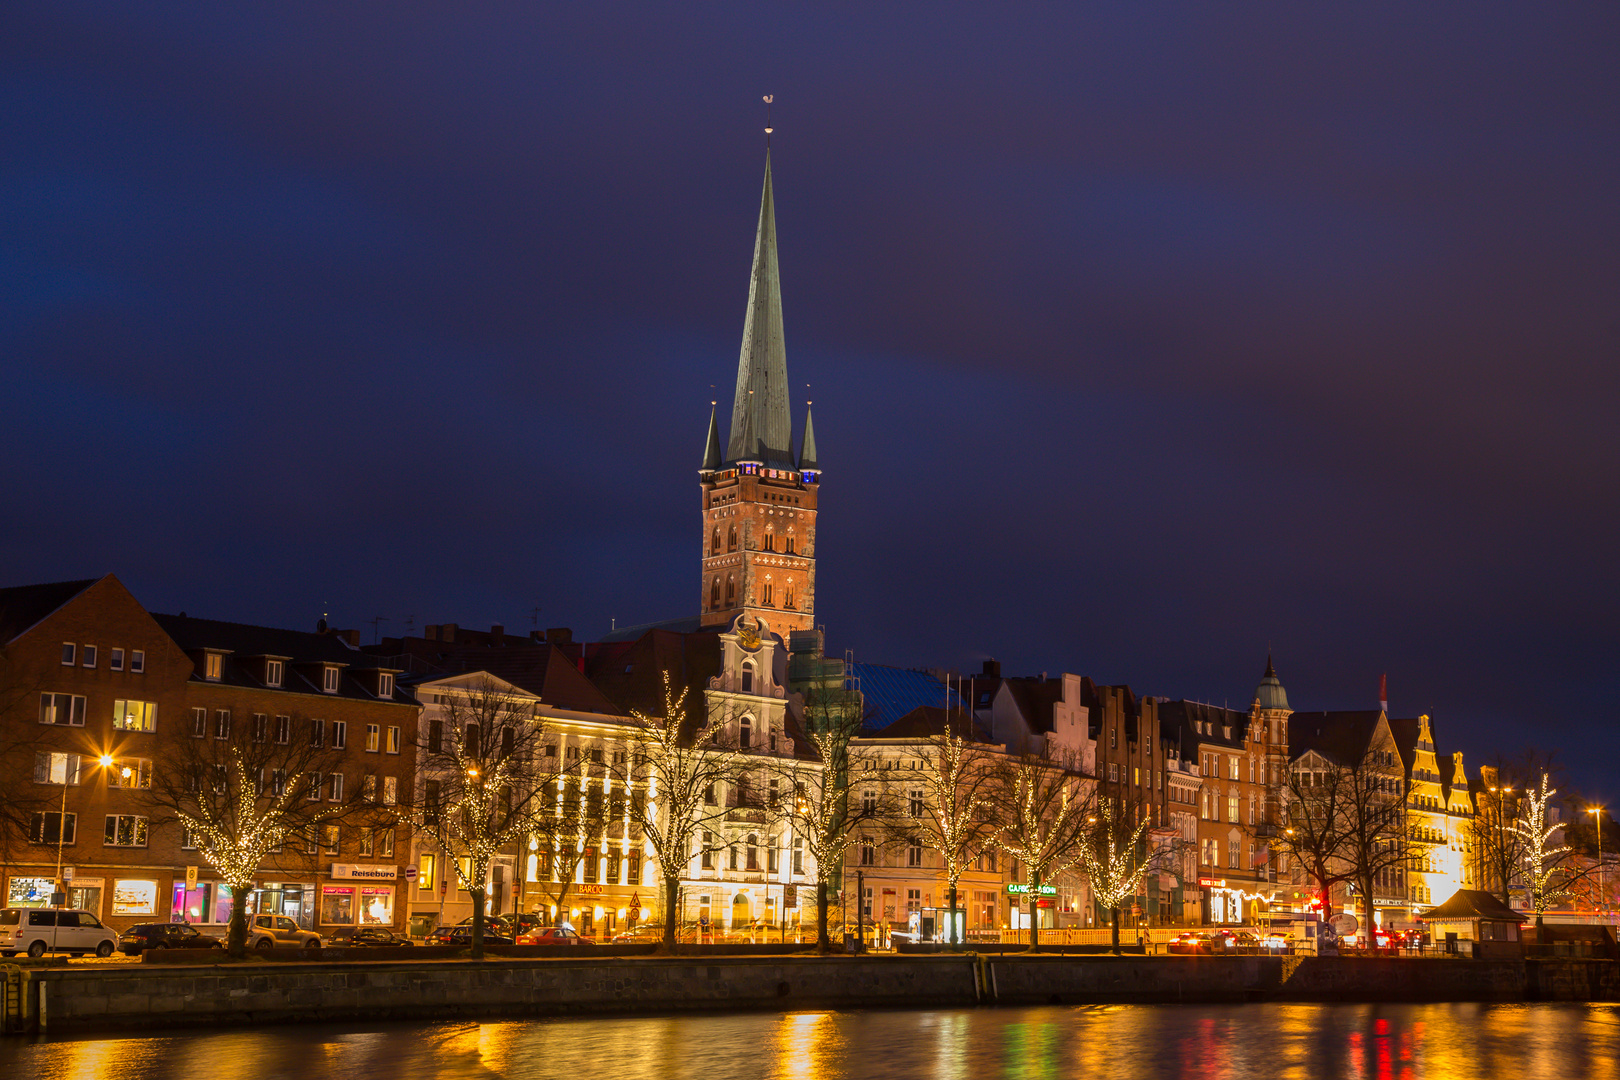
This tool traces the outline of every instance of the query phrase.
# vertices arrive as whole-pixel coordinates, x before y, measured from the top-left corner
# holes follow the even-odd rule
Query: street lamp
[[[56,870],[56,884],[65,898],[66,884],[62,877],[67,791],[69,784],[67,765],[68,755],[64,755],[64,768],[58,826],[58,856]],[[97,760],[96,764],[103,769],[113,765],[113,757],[104,753]],[[75,765],[73,781],[75,787],[80,779],[79,769]],[[125,776],[130,775],[127,767],[124,771]]]
[[[1601,839],[1601,815],[1604,808],[1600,806],[1587,808],[1588,813],[1594,815],[1594,823],[1597,833],[1598,887],[1598,909],[1601,914],[1604,897],[1603,887],[1604,879]]]

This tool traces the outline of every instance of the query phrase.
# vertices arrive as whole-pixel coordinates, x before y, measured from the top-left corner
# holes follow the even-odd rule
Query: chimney
[[[572,628],[564,627],[556,627],[545,630],[545,641],[550,644],[571,644],[573,640]]]
[[[337,636],[352,648],[358,648],[360,638],[359,631],[355,629],[335,631]]]
[[[440,626],[440,640],[446,643],[454,643],[459,624],[447,623]]]
[[[493,624],[490,629],[489,633],[490,637],[490,644],[495,647],[504,647],[504,626],[501,624]]]
[[[1001,665],[999,661],[991,659],[986,659],[983,663],[983,667],[982,674],[991,678],[1001,678]]]
[[[423,629],[423,634],[424,640],[433,641],[438,640],[439,632],[439,627],[436,623],[432,625],[425,625]]]

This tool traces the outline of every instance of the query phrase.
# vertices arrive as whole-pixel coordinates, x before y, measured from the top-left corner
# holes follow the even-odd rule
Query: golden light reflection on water
[[[642,1080],[678,1078],[770,1080],[993,1080],[998,1077],[1157,1080],[1476,1080],[1524,1077],[1620,1079],[1620,1008],[1615,1005],[1313,1005],[1053,1007],[914,1011],[706,1014],[373,1026],[304,1025],[217,1032],[161,1033],[146,1037],[0,1043],[0,1080],[146,1080],[245,1075],[255,1080],[453,1080],[482,1077]]]

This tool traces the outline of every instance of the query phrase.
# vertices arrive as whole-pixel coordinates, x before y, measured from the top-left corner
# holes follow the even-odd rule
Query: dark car
[[[520,936],[519,943],[527,945],[592,946],[596,944],[594,940],[583,937],[571,926],[538,927]]]
[[[332,943],[339,946],[362,947],[393,947],[414,945],[410,938],[400,935],[385,927],[368,926],[356,928],[352,930],[340,930],[333,935]]]
[[[182,949],[208,949],[223,948],[225,943],[221,939],[204,934],[189,923],[166,923],[140,924],[131,927],[120,936],[118,949],[127,955],[136,956],[147,950]]]
[[[436,928],[430,939],[434,944],[470,946],[472,942],[473,926],[470,922]],[[483,944],[488,945],[514,945],[515,940],[507,928],[492,919],[484,927]]]
[[[1186,932],[1178,936],[1168,943],[1168,952],[1175,954],[1208,954],[1225,949],[1217,950],[1213,935],[1206,932]]]

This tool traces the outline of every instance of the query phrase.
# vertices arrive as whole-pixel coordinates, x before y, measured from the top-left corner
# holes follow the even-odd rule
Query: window
[[[207,710],[203,708],[193,708],[191,712],[192,716],[192,735],[196,738],[205,738],[207,734]]]
[[[328,784],[329,788],[328,801],[335,802],[342,802],[344,793],[344,774],[340,772],[335,772],[330,775]]]
[[[374,724],[368,724],[366,730],[365,751],[371,753],[375,753],[379,751],[380,747],[380,725]]]
[[[390,726],[387,728],[386,747],[386,752],[390,754],[400,754],[400,737],[401,729],[397,726]]]
[[[762,591],[762,603],[767,606],[773,605],[773,584],[771,580],[767,579],[763,584]]]
[[[125,654],[124,649],[115,647],[110,650],[109,665],[110,670],[117,671],[122,671],[124,668],[124,660]]]
[[[701,838],[700,869],[714,869],[713,851],[714,841],[712,832],[704,831]]]
[[[759,869],[757,836],[753,834],[748,834],[746,842],[746,870],[755,871]]]
[[[284,673],[283,661],[276,659],[266,660],[266,685],[270,687],[281,687],[283,683]]]
[[[705,785],[704,794],[704,799],[705,805],[712,806],[717,805],[716,796],[716,786],[714,782],[710,782]]]
[[[1227,820],[1234,823],[1239,822],[1239,797],[1235,794],[1229,794],[1227,801]]]
[[[71,642],[64,642],[62,646],[62,657],[61,662],[63,666],[74,666],[76,662],[76,645]]]
[[[254,713],[252,717],[252,742],[257,743],[264,743],[268,740],[269,723],[267,714]]]
[[[443,721],[436,719],[430,721],[428,726],[427,747],[429,753],[437,754],[442,752],[443,732]]]
[[[378,698],[392,698],[394,690],[394,675],[390,673],[380,673],[378,679]]]
[[[40,705],[40,723],[62,726],[83,726],[85,722],[85,709],[86,697],[79,695],[42,693]]]
[[[804,871],[804,863],[803,859],[804,851],[804,843],[803,838],[796,838],[794,842],[792,862],[792,873],[796,875],[803,875]]]
[[[105,819],[104,836],[104,846],[117,847],[135,847],[142,848],[147,845],[147,818],[135,815],[107,815]]]
[[[726,586],[726,607],[734,606],[735,600],[735,578],[728,574]],[[733,550],[735,545],[733,543]]]
[[[734,524],[730,526],[728,536],[728,550],[733,551],[737,550],[738,544],[738,533],[736,525]],[[728,603],[731,598],[731,589],[728,584]]]
[[[392,776],[383,777],[383,805],[395,805],[397,802],[397,778]]]
[[[709,604],[710,609],[718,609],[720,605],[720,580],[717,574],[711,581]]]
[[[322,690],[326,693],[337,693],[339,686],[339,680],[340,670],[337,666],[327,665],[323,667],[323,675]]]
[[[364,857],[372,857],[374,845],[372,832],[361,828],[357,855]]]
[[[182,825],[180,845],[183,850],[196,850],[198,846],[198,838],[196,834],[190,827]]]
[[[1238,763],[1239,759],[1235,756],[1228,757],[1229,767],[1229,779],[1236,780],[1239,778],[1239,767]]]
[[[1233,869],[1239,869],[1240,853],[1240,842],[1235,839],[1228,840],[1228,868]]]
[[[58,785],[77,785],[80,781],[81,756],[76,754],[48,752],[35,752],[34,783]]]
[[[340,826],[335,824],[321,825],[321,844],[323,853],[330,855],[340,855]]]
[[[436,780],[427,780],[424,784],[424,812],[425,820],[429,823],[436,823],[439,815],[440,793],[440,782]]]
[[[231,710],[220,709],[215,711],[215,723],[214,738],[221,740],[229,739],[231,730]]]
[[[875,844],[873,840],[869,838],[863,838],[860,842],[860,865],[865,866],[875,866]]]
[[[286,715],[276,715],[275,720],[275,743],[284,745],[290,742],[290,717]]]
[[[515,729],[509,726],[504,726],[501,731],[500,746],[500,756],[502,760],[512,756],[515,752],[515,740],[516,734]],[[590,751],[590,759],[593,764],[602,764],[602,750],[598,748]]]
[[[734,842],[728,847],[729,859],[729,869],[734,871],[741,870],[739,847]]]
[[[907,867],[922,867],[922,846],[918,844],[910,844],[907,848]]]
[[[307,854],[314,855],[318,853],[318,842],[316,830],[312,826],[303,836],[305,847],[304,849]]]
[[[222,674],[222,655],[215,652],[207,652],[204,658],[204,678],[209,681],[219,681]]]
[[[476,723],[468,723],[463,730],[463,754],[468,757],[477,758],[480,753],[480,726]],[[573,757],[577,758],[579,753],[578,748],[571,748]]]
[[[314,771],[310,773],[307,797],[308,801],[320,801],[324,780],[323,772]]]
[[[1108,768],[1109,782],[1117,782],[1118,778],[1118,764],[1110,761]]]
[[[325,738],[325,721],[321,719],[311,719],[310,724],[309,746],[318,748],[324,746]]]
[[[922,789],[913,789],[908,794],[908,807],[909,817],[918,818],[923,817],[924,807],[924,793]]]
[[[152,763],[150,759],[138,758],[129,758],[120,760],[106,770],[108,788],[149,789],[152,784]]]
[[[721,553],[722,547],[721,532],[718,526],[713,529],[712,537],[711,554],[717,554]]]
[[[395,845],[395,829],[391,827],[375,830],[376,855],[383,858],[393,858]]]
[[[785,545],[785,552],[788,554],[795,554],[795,538],[792,534],[786,537]]]
[[[740,722],[739,739],[739,748],[748,749],[752,743],[752,722],[750,717],[743,717]],[[752,672],[745,667],[745,689]]]
[[[76,837],[76,813],[69,813],[64,816],[58,812],[42,812],[33,814],[30,832],[30,840],[35,843],[48,844],[74,844]]]
[[[144,650],[132,650],[130,661],[130,671],[133,673],[144,673]]]
[[[286,792],[286,770],[281,768],[271,769],[269,785],[269,791],[272,796],[279,798]]]
[[[346,721],[334,721],[332,724],[332,738],[331,745],[333,749],[346,749]]]
[[[746,693],[752,693],[754,686],[754,665],[750,662],[746,662],[742,665],[741,674],[741,692]]]
[[[376,800],[378,788],[376,775],[367,774],[363,777],[362,788],[362,800],[366,802],[373,802]]]
[[[419,854],[419,887],[422,892],[432,892],[435,888],[435,855],[430,853]]]
[[[97,647],[94,645],[85,645],[82,652],[83,662],[83,667],[88,668],[95,668],[97,665]]]

